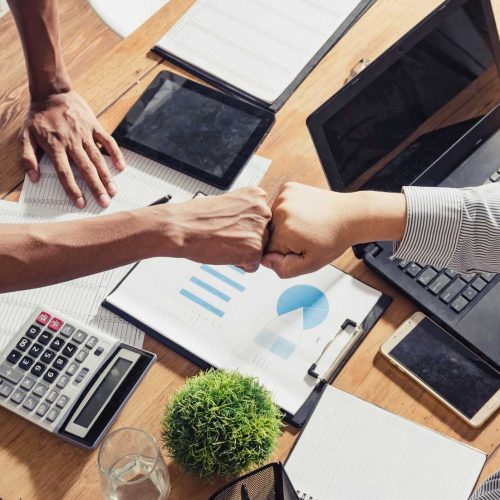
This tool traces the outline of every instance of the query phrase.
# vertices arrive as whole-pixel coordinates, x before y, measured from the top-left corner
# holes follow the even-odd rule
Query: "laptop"
[[[500,64],[500,43],[490,0],[447,0],[425,19],[308,117],[307,124],[331,188],[338,191],[370,189],[398,192],[406,185],[461,187],[480,185],[486,182],[500,182],[500,81],[498,71]],[[407,262],[392,258],[393,246],[391,242],[375,242],[354,247],[355,253],[370,267],[415,301],[423,311],[497,368],[500,369],[500,277],[492,273],[459,274],[449,269],[438,269],[415,262]]]

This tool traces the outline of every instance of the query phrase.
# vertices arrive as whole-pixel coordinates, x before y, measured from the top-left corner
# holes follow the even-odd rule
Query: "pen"
[[[168,195],[166,196],[161,198],[150,204],[149,206],[153,206],[167,203],[172,199],[172,195]]]

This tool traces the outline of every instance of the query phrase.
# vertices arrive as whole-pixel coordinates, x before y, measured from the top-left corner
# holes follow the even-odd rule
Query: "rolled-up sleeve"
[[[462,189],[423,187],[410,186],[403,189],[407,204],[407,222],[403,239],[395,245],[394,257],[440,268],[447,267],[463,273],[477,271],[500,272],[500,184],[487,184],[482,186]]]

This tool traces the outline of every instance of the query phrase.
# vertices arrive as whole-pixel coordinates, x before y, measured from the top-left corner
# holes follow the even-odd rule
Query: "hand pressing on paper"
[[[166,241],[173,241],[175,246],[174,253],[169,250],[167,254],[209,264],[231,264],[239,266],[249,273],[258,270],[268,237],[268,224],[271,218],[271,211],[268,205],[265,191],[257,187],[248,187],[218,196],[198,198],[182,203],[153,207],[156,210],[164,210],[168,212],[165,220],[167,235]]]
[[[281,278],[289,278],[315,271],[332,262],[354,244],[382,240],[398,240],[402,238],[406,219],[406,205],[404,195],[400,194],[371,192],[345,193],[338,193],[295,183],[286,183],[278,195],[273,206],[273,215],[270,230],[270,238],[262,262],[264,266],[273,269]]]
[[[77,208],[85,208],[86,202],[80,188],[75,180],[70,164],[70,159],[81,173],[101,208],[110,204],[110,198],[116,194],[116,187],[112,179],[112,175],[97,145],[100,144],[110,155],[116,167],[121,171],[125,166],[123,156],[115,141],[102,127],[85,101],[74,90],[50,95],[37,100],[32,100],[25,122],[21,129],[20,136],[22,147],[22,165],[32,182],[38,182],[40,175],[38,162],[35,154],[37,145],[41,147],[52,161],[60,182],[68,196]]]

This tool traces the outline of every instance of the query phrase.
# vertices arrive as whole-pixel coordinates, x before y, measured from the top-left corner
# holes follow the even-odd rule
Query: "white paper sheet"
[[[141,262],[107,301],[214,366],[237,370],[257,377],[272,392],[275,402],[294,415],[307,398],[317,381],[306,373],[328,342],[335,335],[346,318],[360,323],[380,298],[380,293],[330,265],[313,274],[289,280],[281,280],[270,270],[263,268],[251,275],[231,266],[205,266],[191,262],[164,258]],[[340,349],[350,338],[340,335],[332,347]]]
[[[26,176],[21,195],[20,202],[30,206],[40,208],[45,207],[61,213],[72,213],[96,215],[101,214],[107,214],[146,206],[167,195],[173,195],[173,202],[181,202],[191,199],[197,191],[201,191],[208,195],[219,195],[222,191],[198,180],[128,150],[123,150],[128,167],[123,171],[119,173],[112,165],[109,157],[104,157],[114,174],[114,181],[118,188],[118,192],[107,209],[103,209],[98,206],[79,172],[74,170],[76,180],[82,191],[87,202],[87,207],[83,210],[79,210],[72,205],[60,184],[51,162],[47,157],[43,158],[40,165],[41,175],[40,181],[33,185]],[[258,185],[271,164],[270,160],[254,155],[249,161],[231,187],[232,190],[245,186]]]
[[[198,0],[162,39],[158,42],[157,46],[228,83],[268,103],[274,102],[285,90],[358,5],[360,0],[274,0],[270,3],[263,0]]]
[[[300,437],[285,466],[292,483],[304,498],[319,500],[467,500],[486,460],[485,454],[393,414],[333,387],[328,387]]]
[[[58,310],[69,317],[91,325],[125,342],[138,347],[142,347],[144,335],[141,331],[123,320],[111,314],[100,305],[106,296],[130,268],[130,265],[123,268],[105,272],[55,285],[29,290],[0,294],[0,315],[2,320],[0,326],[0,350],[3,349],[34,309],[41,304]],[[44,209],[38,209],[36,213],[32,212],[25,206],[16,203],[0,201],[0,223],[35,223],[74,220],[77,216],[70,214],[60,214]]]

